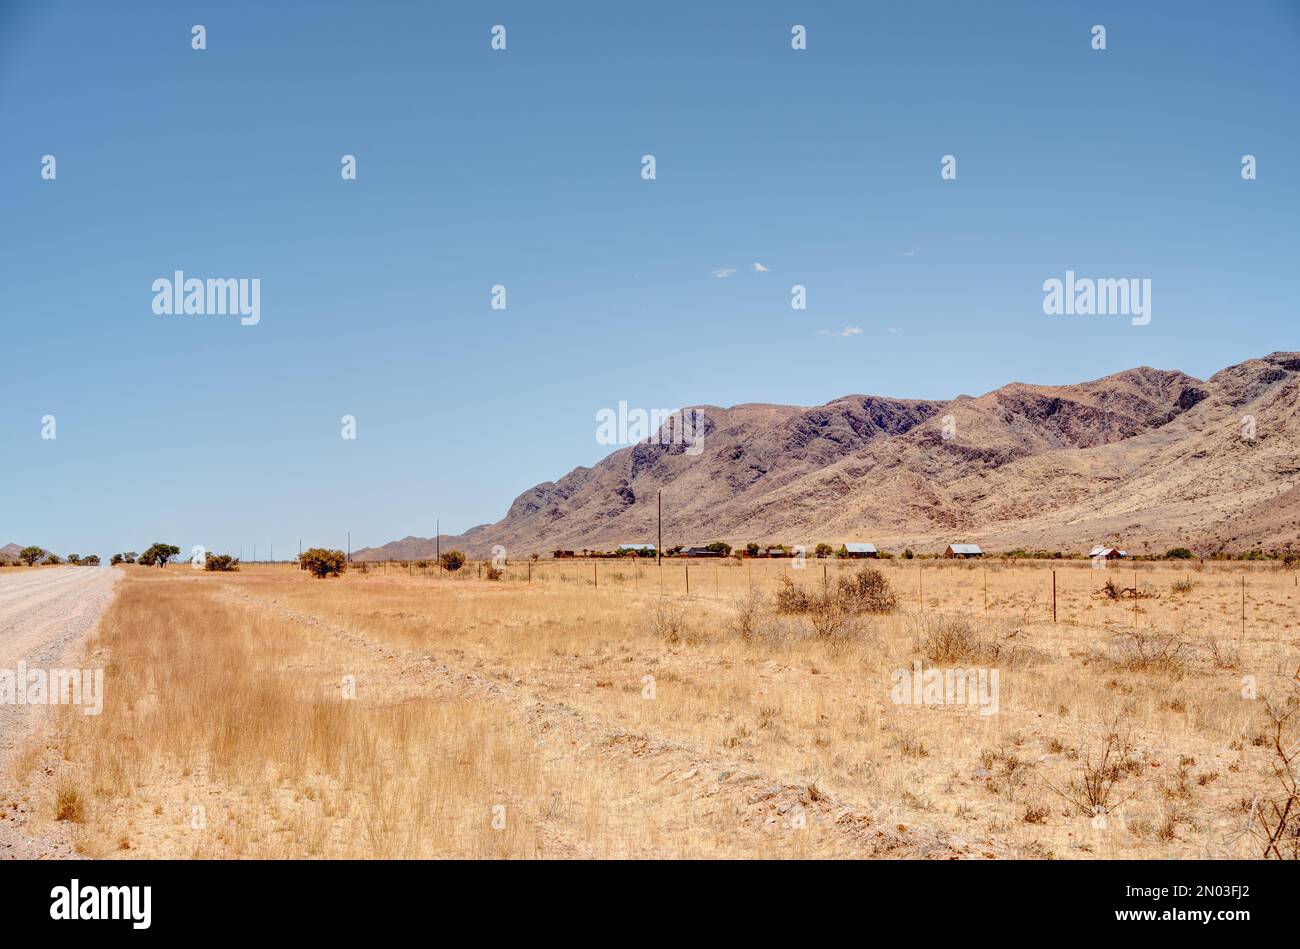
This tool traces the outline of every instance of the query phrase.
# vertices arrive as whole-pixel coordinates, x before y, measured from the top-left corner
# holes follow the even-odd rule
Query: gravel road
[[[71,567],[38,569],[0,568],[0,669],[14,670],[22,660],[29,669],[78,666],[76,647],[93,628],[113,596],[121,571],[109,568]],[[20,800],[16,810],[7,799],[0,810],[0,857],[32,858],[72,856],[65,840],[34,840],[23,831],[28,804]],[[14,784],[8,761],[46,712],[48,707],[8,704],[0,697],[0,768],[5,769],[0,784],[8,790]],[[26,789],[19,787],[15,789],[20,796]]]

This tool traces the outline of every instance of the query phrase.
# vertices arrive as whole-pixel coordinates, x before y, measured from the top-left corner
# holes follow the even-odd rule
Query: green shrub
[[[232,572],[239,570],[239,558],[234,558],[226,554],[216,555],[208,551],[205,555],[204,568],[207,571],[218,572]]]
[[[458,550],[453,549],[441,554],[439,562],[442,567],[449,572],[454,572],[460,569],[466,561],[465,554]]]
[[[299,555],[300,565],[318,578],[341,575],[347,568],[346,554],[342,551],[320,548],[311,548]]]
[[[1173,560],[1189,560],[1194,559],[1194,556],[1188,548],[1178,547],[1167,550],[1166,558]]]

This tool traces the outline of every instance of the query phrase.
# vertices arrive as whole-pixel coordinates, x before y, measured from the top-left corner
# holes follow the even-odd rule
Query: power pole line
[[[662,539],[662,488],[658,492],[658,534],[657,557],[657,565],[661,567],[663,550]]]

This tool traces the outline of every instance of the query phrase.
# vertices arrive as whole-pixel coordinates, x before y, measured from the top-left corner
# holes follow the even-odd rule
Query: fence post
[[[1056,570],[1052,569],[1052,598],[1053,620],[1054,625],[1057,621],[1057,593]]]
[[[689,564],[685,564],[685,573],[686,595],[688,599],[690,595],[689,580]]]
[[[1241,613],[1241,639],[1244,644],[1244,638],[1246,623],[1246,576],[1243,571],[1242,578]]]

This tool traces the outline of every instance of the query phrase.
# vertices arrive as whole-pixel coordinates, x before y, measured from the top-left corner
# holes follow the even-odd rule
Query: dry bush
[[[1106,580],[1099,590],[1093,591],[1092,599],[1160,599],[1160,594],[1147,590],[1140,589],[1139,586],[1122,586],[1113,580]]]
[[[1038,805],[1034,803],[1027,804],[1022,818],[1023,822],[1033,824],[1040,824],[1045,823],[1046,819],[1049,815],[1050,811],[1047,807]]]
[[[923,621],[924,635],[919,645],[920,650],[931,662],[941,665],[952,665],[989,660],[995,656],[990,643],[979,636],[970,622],[963,617],[927,616]]]
[[[839,600],[846,610],[856,613],[888,614],[897,608],[897,598],[885,576],[878,570],[868,567],[864,567],[849,577],[841,577],[838,582],[837,593]]]
[[[864,567],[849,577],[841,577],[834,588],[824,587],[819,593],[811,593],[793,582],[789,576],[783,576],[779,582],[775,602],[777,613],[807,615],[811,622],[816,636],[821,639],[841,639],[847,636],[860,634],[865,627],[854,619],[864,614],[888,614],[896,608],[897,600],[888,581],[880,571],[869,567]]]
[[[846,608],[838,598],[832,597],[819,598],[808,614],[814,635],[817,639],[841,645],[861,638],[867,633],[867,628],[860,615]]]
[[[1175,581],[1171,586],[1171,593],[1176,594],[1186,594],[1193,591],[1195,584],[1189,579],[1183,578]]]
[[[1204,645],[1214,667],[1220,670],[1231,671],[1239,668],[1241,660],[1240,651],[1236,648],[1222,642],[1216,637],[1209,637]]]
[[[770,638],[770,631],[774,624],[766,612],[766,599],[761,592],[751,591],[736,602],[729,626],[729,631],[743,642],[750,643],[758,640]]]
[[[788,614],[805,614],[812,608],[813,599],[807,591],[795,584],[789,576],[782,576],[775,597],[775,608],[777,612]]]
[[[1041,658],[1032,648],[1013,642],[1020,634],[1018,628],[1000,636],[995,629],[981,635],[970,620],[962,616],[952,616],[944,614],[929,614],[920,619],[920,636],[915,646],[921,654],[935,664],[948,666],[968,664],[1001,665],[1023,664]]]
[[[499,581],[505,575],[503,570],[489,563],[486,566],[484,573],[484,578],[490,581]]]
[[[1107,735],[1099,751],[1085,754],[1080,765],[1080,774],[1073,778],[1062,788],[1058,788],[1044,780],[1046,786],[1075,807],[1080,815],[1091,817],[1110,812],[1134,796],[1141,787],[1140,781],[1125,795],[1117,794],[1118,785],[1128,776],[1142,773],[1142,765],[1129,738],[1112,729]]]
[[[651,635],[670,644],[677,644],[685,639],[689,629],[685,607],[667,599],[661,599],[646,615],[647,630]]]
[[[1252,828],[1253,835],[1265,859],[1300,860],[1300,738],[1294,726],[1300,717],[1300,695],[1291,695],[1284,703],[1267,698],[1263,709],[1269,721],[1269,740],[1273,753],[1271,763],[1276,784],[1274,790],[1258,806]]]
[[[1151,630],[1132,629],[1116,634],[1110,641],[1111,660],[1117,665],[1129,671],[1140,672],[1162,672],[1180,676],[1187,672],[1192,650],[1190,643],[1174,633]]]

